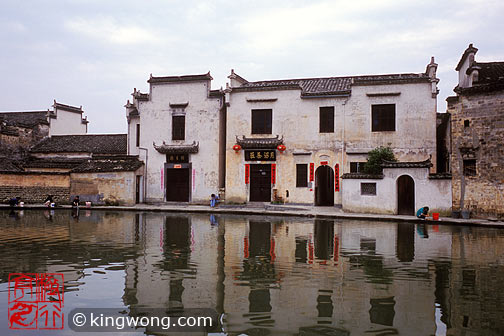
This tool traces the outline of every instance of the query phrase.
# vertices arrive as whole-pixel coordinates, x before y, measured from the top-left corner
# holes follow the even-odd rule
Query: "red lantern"
[[[232,147],[235,152],[237,152],[241,150],[241,146],[238,144],[236,144]]]
[[[280,145],[278,145],[277,148],[280,152],[282,152],[286,150],[286,146],[282,144]]]

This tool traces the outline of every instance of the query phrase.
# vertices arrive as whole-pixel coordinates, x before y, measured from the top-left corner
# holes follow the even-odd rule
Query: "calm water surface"
[[[504,335],[504,230],[485,228],[342,220],[331,221],[296,218],[194,215],[128,212],[81,211],[77,218],[70,211],[58,210],[52,214],[48,211],[26,210],[21,213],[0,212],[0,335],[60,335],[75,334],[65,325],[64,331],[13,331],[8,329],[8,273],[63,273],[65,277],[65,314],[76,308],[121,308],[132,317],[148,308],[209,308],[224,314],[224,325],[220,335],[453,335]],[[150,330],[137,329],[136,334],[151,334]]]

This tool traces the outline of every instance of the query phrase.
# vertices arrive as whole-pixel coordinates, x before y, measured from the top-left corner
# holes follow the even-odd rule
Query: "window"
[[[465,176],[476,176],[476,160],[474,159],[467,159],[463,161],[463,172]]]
[[[361,195],[372,195],[372,196],[376,195],[376,183],[361,183]]]
[[[372,105],[372,132],[385,131],[395,131],[395,104],[379,104],[377,105]]]
[[[172,140],[185,140],[185,116],[172,116]]]
[[[464,128],[466,128],[470,126],[470,120],[464,120]]]
[[[253,109],[252,112],[252,134],[272,134],[272,109]]]
[[[333,133],[334,131],[334,108],[335,107],[332,106],[328,107],[320,107],[319,120],[319,132],[322,133]]]
[[[140,124],[137,124],[136,127],[136,147],[139,147],[140,145]]]
[[[307,176],[308,178],[308,165],[306,164],[297,164],[296,167],[296,187],[307,187],[308,185]]]
[[[350,162],[350,173],[359,173],[363,172],[363,168],[366,162]]]

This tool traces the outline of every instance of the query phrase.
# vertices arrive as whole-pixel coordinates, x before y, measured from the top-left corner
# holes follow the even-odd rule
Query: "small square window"
[[[251,134],[272,134],[272,109],[253,109],[252,112],[252,127]]]
[[[464,120],[464,127],[466,128],[470,126],[470,120]]]
[[[474,159],[467,159],[463,161],[463,172],[465,176],[476,176],[476,160]]]
[[[375,196],[376,194],[376,183],[361,183],[361,195],[370,195]]]
[[[376,105],[372,105],[372,132],[385,131],[395,131],[395,104],[378,104]]]

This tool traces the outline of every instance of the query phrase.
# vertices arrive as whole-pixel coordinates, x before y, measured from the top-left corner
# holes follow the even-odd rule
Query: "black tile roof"
[[[87,160],[80,165],[74,168],[71,172],[74,173],[108,172],[135,171],[143,166],[143,162],[136,157],[112,157],[106,158],[102,157],[100,158],[95,158]]]
[[[432,167],[432,164],[429,158],[428,160],[416,162],[397,162],[387,161],[385,159],[381,165],[384,168],[428,168]]]
[[[31,158],[22,164],[24,168],[53,168],[68,169],[72,169],[83,163],[84,159],[78,159],[60,158],[56,159],[40,158]]]
[[[196,81],[211,80],[213,79],[210,74],[210,72],[207,72],[209,73],[198,75],[194,75],[174,76],[158,77],[154,77],[151,75],[150,79],[146,82],[150,83],[158,83],[177,82]]]
[[[233,87],[232,91],[249,91],[273,89],[300,89],[302,97],[336,95],[346,95],[350,94],[352,85],[370,85],[389,84],[411,82],[429,82],[430,79],[426,73],[407,73],[403,74],[370,75],[362,76],[340,77],[313,78],[278,80],[247,82],[238,87]]]
[[[53,136],[43,140],[32,148],[30,152],[37,153],[51,153],[74,152],[100,154],[127,154],[127,134],[115,134],[95,135],[87,134],[85,135],[65,135]]]
[[[31,128],[37,125],[50,125],[47,119],[48,111],[31,111],[29,112],[0,112],[0,123],[3,122],[10,126],[16,126],[20,127]]]
[[[346,173],[341,176],[342,179],[383,179],[384,177],[385,176],[380,174],[378,175],[371,174],[357,173]]]
[[[480,68],[478,76],[478,81],[472,84],[475,85],[493,83],[497,82],[502,81],[504,82],[504,62],[494,62],[482,63],[476,62],[472,65]]]
[[[54,103],[53,107],[59,109],[61,109],[67,111],[81,114],[83,113],[82,106],[78,107],[73,106],[56,102],[55,100]]]
[[[15,162],[5,157],[0,157],[0,172],[20,172],[24,170]]]
[[[279,145],[283,144],[283,135],[280,139],[278,134],[275,138],[246,138],[244,135],[241,140],[236,135],[236,143],[240,145],[244,149],[254,149],[258,148],[275,149]]]

